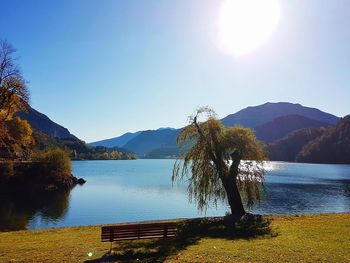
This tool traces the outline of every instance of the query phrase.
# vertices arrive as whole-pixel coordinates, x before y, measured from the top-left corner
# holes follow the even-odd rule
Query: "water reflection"
[[[259,206],[254,208],[254,212],[266,214],[285,214],[308,213],[319,213],[346,212],[350,211],[350,165],[305,164],[297,163],[270,162],[268,168],[268,172],[266,176],[266,200]]]
[[[350,180],[341,180],[340,182],[343,186],[344,195],[347,197],[350,197]]]
[[[28,222],[35,218],[39,217],[46,221],[58,221],[65,217],[69,206],[70,192],[68,191],[59,191],[61,192],[49,193],[36,193],[30,192],[22,193],[24,192],[16,193],[0,193],[0,199],[1,203],[0,208],[0,231],[21,230],[27,228]]]
[[[266,200],[262,202],[259,206],[254,208],[253,211],[257,213],[268,214],[287,214],[310,213],[320,213],[343,212],[350,211],[350,201],[349,196],[350,180],[344,180],[342,185],[337,181],[327,184],[323,183],[319,184],[317,183],[313,184],[289,183],[266,183]]]
[[[193,217],[205,216],[197,212],[195,205],[188,202],[186,185],[176,185],[172,186],[171,177],[174,160],[138,160],[134,161],[89,161],[73,162],[73,168],[75,176],[84,178],[88,181],[85,185],[76,187],[69,192],[65,192],[45,194],[32,193],[0,194],[0,231],[9,230],[34,229],[83,225],[108,224],[131,221]],[[290,214],[311,213],[350,212],[350,165],[317,165],[274,162],[269,162],[266,177],[266,193],[265,200],[251,211],[255,213],[268,214]],[[206,216],[217,216],[224,215],[229,209],[225,203],[207,210]]]

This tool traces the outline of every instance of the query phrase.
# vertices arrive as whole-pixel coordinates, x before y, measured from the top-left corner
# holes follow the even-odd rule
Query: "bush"
[[[71,161],[68,153],[60,149],[56,149],[52,150],[45,151],[37,152],[32,156],[32,160],[38,163],[37,167],[42,177],[48,180],[58,180],[72,178],[71,174],[72,170],[71,165]]]

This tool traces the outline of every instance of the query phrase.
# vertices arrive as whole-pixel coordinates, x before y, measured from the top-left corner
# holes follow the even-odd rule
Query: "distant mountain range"
[[[315,128],[333,126],[339,121],[339,117],[333,115],[314,108],[305,107],[299,104],[295,104],[284,102],[278,103],[267,103],[253,107],[248,107],[233,114],[231,114],[221,120],[225,126],[232,126],[239,125],[254,129],[258,138],[266,143],[272,143],[283,138],[292,132],[304,128]],[[169,158],[178,156],[180,152],[176,144],[176,139],[181,129],[166,128],[162,128],[157,130],[151,130],[141,131],[134,133],[127,133],[121,136],[110,139],[94,142],[89,145],[97,146],[99,145],[108,147],[119,146],[137,154],[140,158]]]
[[[89,143],[89,145],[94,146],[114,147],[122,147],[131,140],[136,137],[142,132],[140,131],[132,133],[130,132],[126,133],[121,136],[109,139],[107,139],[91,143]]]
[[[350,116],[341,118],[314,108],[305,107],[299,104],[281,102],[279,103],[267,103],[253,107],[249,107],[227,116],[221,120],[224,125],[229,126],[239,125],[254,129],[258,138],[267,144],[270,160],[329,163],[350,163]],[[175,141],[181,129],[168,128],[160,128],[156,130],[149,130],[127,133],[117,137],[86,144],[74,135],[70,133],[68,129],[56,123],[46,116],[31,107],[28,112],[16,114],[29,122],[34,129],[34,135],[37,145],[41,149],[56,147],[68,149],[80,155],[97,157],[109,152],[116,151],[123,153],[125,158],[129,158],[131,153],[135,153],[141,158],[172,158],[182,156],[188,149],[179,149]]]
[[[147,153],[148,153],[156,149],[167,147],[170,148],[177,148],[176,140],[179,133],[181,129],[166,128],[162,128],[164,129],[152,130],[142,131],[140,134],[129,141],[122,147],[127,149],[137,154],[141,157],[145,157]]]

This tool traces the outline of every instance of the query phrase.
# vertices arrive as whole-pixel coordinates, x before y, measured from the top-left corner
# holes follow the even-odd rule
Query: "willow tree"
[[[177,139],[178,144],[183,145],[191,146],[189,150],[182,160],[177,160],[174,166],[172,181],[179,181],[188,180],[188,191],[190,199],[196,201],[198,209],[202,211],[207,209],[210,204],[227,200],[231,210],[232,215],[241,216],[246,213],[242,200],[245,200],[248,207],[252,206],[261,199],[261,189],[264,179],[264,172],[263,162],[266,158],[266,155],[263,144],[257,140],[254,133],[251,129],[240,127],[226,127],[221,124],[214,111],[207,107],[204,107],[197,110],[195,114],[189,118],[189,125],[182,130]],[[198,117],[203,116],[207,118],[201,122]]]

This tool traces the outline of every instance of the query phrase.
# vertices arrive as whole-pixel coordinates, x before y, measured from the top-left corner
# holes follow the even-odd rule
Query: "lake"
[[[141,160],[128,161],[73,161],[73,175],[86,179],[87,183],[82,186],[76,186],[69,192],[53,194],[46,196],[30,196],[22,195],[10,196],[0,195],[0,230],[37,229],[56,227],[117,223],[124,222],[162,219],[185,218],[203,216],[222,216],[229,211],[228,207],[224,204],[208,209],[205,215],[197,212],[195,204],[189,202],[185,184],[172,186],[171,177],[174,160]],[[291,214],[314,213],[350,212],[350,165],[328,165],[269,162],[267,166],[265,200],[250,212],[265,214]]]

